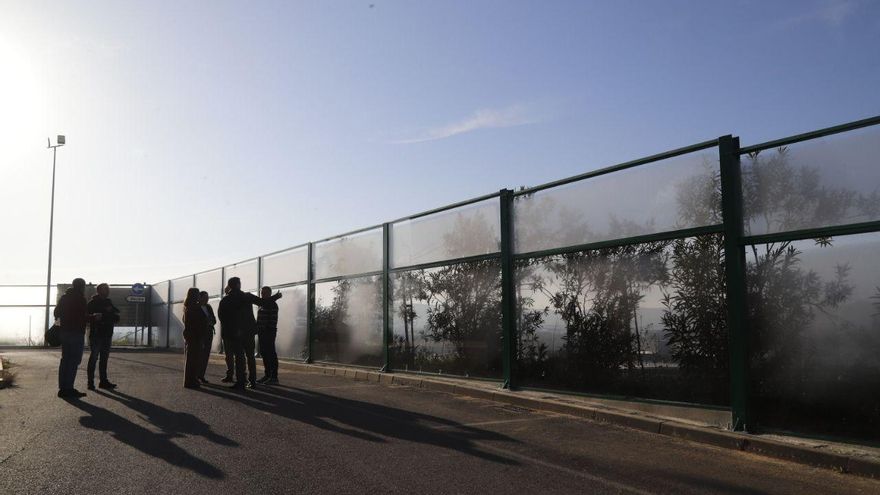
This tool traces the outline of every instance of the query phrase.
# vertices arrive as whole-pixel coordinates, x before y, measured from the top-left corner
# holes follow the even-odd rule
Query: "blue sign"
[[[136,283],[132,285],[131,290],[131,294],[134,295],[138,296],[143,295],[145,290],[145,286],[140,283]]]

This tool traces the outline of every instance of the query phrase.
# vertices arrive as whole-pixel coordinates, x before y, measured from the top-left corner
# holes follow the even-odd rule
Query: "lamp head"
[[[57,144],[58,146],[62,146],[65,145],[65,136],[63,135],[57,135]]]

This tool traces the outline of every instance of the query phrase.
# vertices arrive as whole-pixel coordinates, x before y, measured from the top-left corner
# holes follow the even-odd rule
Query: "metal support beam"
[[[391,224],[386,222],[383,226],[383,272],[382,276],[383,284],[383,293],[382,297],[383,303],[383,364],[381,370],[386,372],[391,370],[391,363],[390,348],[392,341],[392,319],[390,291],[391,287],[390,280],[390,244]]]
[[[740,161],[739,139],[728,135],[719,138],[719,151],[722,195],[722,210],[724,229],[725,276],[726,280],[730,361],[729,365],[730,381],[730,400],[732,416],[732,429],[739,431],[753,429],[753,421],[750,416],[749,391],[749,338],[747,321],[745,249],[741,242],[744,235],[742,185]]]
[[[310,364],[313,360],[313,340],[315,316],[315,294],[314,271],[314,243],[308,243],[308,260],[307,275],[308,279],[307,292],[307,327],[306,352],[305,361]]]
[[[508,189],[502,189],[500,195],[501,287],[502,323],[502,352],[503,374],[503,387],[512,390],[515,386],[516,334],[516,312],[513,248],[513,231],[512,212],[514,196],[512,191]]]

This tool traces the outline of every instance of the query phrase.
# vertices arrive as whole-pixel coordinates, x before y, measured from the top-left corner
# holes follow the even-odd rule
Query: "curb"
[[[641,431],[673,437],[726,449],[746,452],[762,456],[874,479],[880,479],[880,462],[868,459],[840,454],[763,438],[745,433],[725,431],[620,411],[613,411],[598,408],[524,396],[505,390],[489,390],[421,376],[404,375],[338,366],[280,361],[280,367],[299,371],[331,375],[386,385],[408,386],[474,398],[488,400],[531,409],[574,416],[579,418],[621,426]]]

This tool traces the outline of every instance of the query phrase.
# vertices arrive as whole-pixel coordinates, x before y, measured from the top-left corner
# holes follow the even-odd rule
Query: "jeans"
[[[90,356],[88,362],[87,371],[88,383],[93,385],[95,372],[96,362],[98,363],[100,382],[108,382],[107,371],[107,363],[111,346],[112,336],[108,335],[103,335],[92,334],[90,337]]]
[[[254,355],[255,347],[255,339],[253,334],[249,334],[242,337],[240,340],[241,345],[238,349],[241,357],[236,359],[241,359],[242,365],[242,369],[245,359],[247,363],[248,375],[248,380],[252,383],[256,381],[256,359]],[[238,362],[236,364],[238,369]]]
[[[226,377],[231,379],[234,375],[235,369],[235,359],[237,343],[237,339],[229,337],[222,337],[222,345],[224,352],[224,356],[227,369],[226,372]],[[242,374],[244,369],[242,368]]]
[[[59,367],[59,390],[73,390],[77,369],[82,360],[85,337],[83,333],[77,331],[61,330],[60,332],[62,356]]]
[[[264,372],[266,377],[277,379],[278,373],[278,358],[275,346],[277,331],[267,331],[259,333],[259,339],[260,353],[262,357],[264,366]]]

